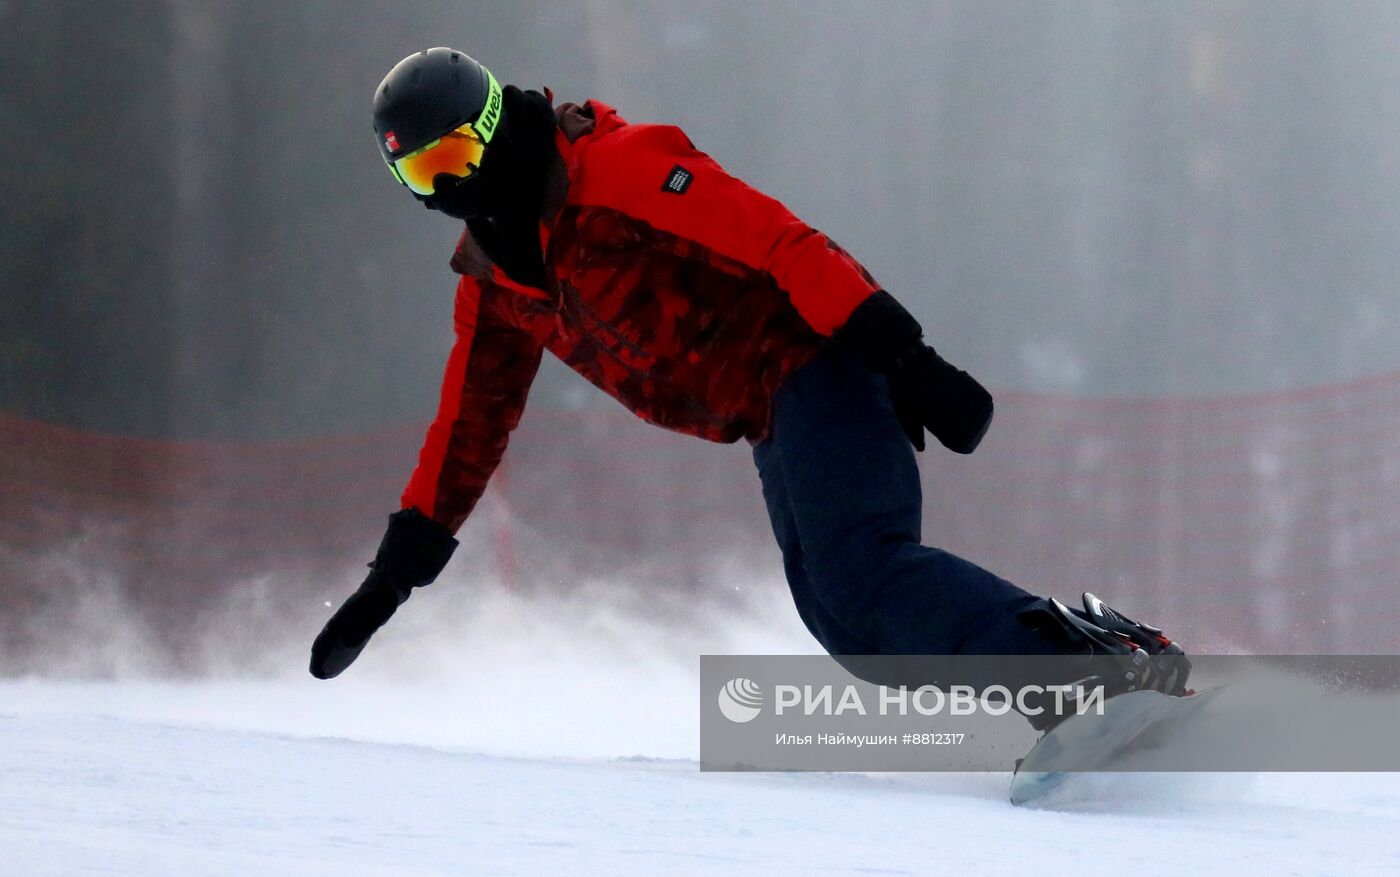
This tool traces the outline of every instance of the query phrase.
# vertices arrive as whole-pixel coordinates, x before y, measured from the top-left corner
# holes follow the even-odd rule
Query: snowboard
[[[1028,804],[1055,790],[1063,788],[1083,773],[1110,768],[1126,755],[1151,748],[1161,741],[1163,732],[1197,714],[1223,691],[1223,685],[1181,696],[1172,696],[1154,691],[1127,692],[1105,701],[1103,716],[1091,713],[1069,717],[1039,739],[1029,752],[1018,764],[1011,783],[1010,800],[1015,805]]]

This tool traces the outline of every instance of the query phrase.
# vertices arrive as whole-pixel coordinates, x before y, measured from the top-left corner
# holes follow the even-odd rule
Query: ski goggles
[[[479,171],[484,154],[500,120],[501,90],[493,77],[489,77],[490,92],[486,106],[476,121],[468,123],[389,163],[390,170],[400,182],[418,195],[429,196],[435,193],[434,179],[442,173],[460,180],[468,179]]]

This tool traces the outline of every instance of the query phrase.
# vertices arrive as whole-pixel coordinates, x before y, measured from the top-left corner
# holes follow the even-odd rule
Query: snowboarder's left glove
[[[333,678],[341,673],[356,659],[371,637],[393,614],[415,588],[431,584],[448,562],[458,543],[447,530],[415,509],[406,509],[390,516],[389,524],[366,580],[331,617],[313,643],[310,664],[310,673],[320,679]]]
[[[914,447],[921,452],[925,447],[923,433],[926,428],[948,449],[965,455],[975,450],[990,425],[994,409],[991,394],[974,378],[945,361],[933,348],[922,342],[923,330],[915,318],[886,291],[876,291],[857,307],[833,339],[856,353],[872,369],[887,376],[896,415]]]

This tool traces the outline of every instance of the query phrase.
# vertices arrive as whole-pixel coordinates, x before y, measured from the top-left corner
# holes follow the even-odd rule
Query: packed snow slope
[[[1177,874],[1400,874],[1400,794],[1391,776],[1288,775],[1242,782],[1236,777],[1146,779],[1134,774],[1114,793],[1066,812],[1020,810],[1005,803],[1006,775],[913,776],[702,774],[688,761],[517,759],[419,747],[195,728],[126,719],[51,715],[0,717],[0,870],[7,874],[235,875],[638,874],[1080,874],[1120,855]]]
[[[698,653],[795,652],[812,648],[786,606],[683,631],[608,611],[589,593],[543,607],[509,599],[454,601],[446,593],[416,600],[342,679],[321,683],[304,672],[309,630],[282,639],[268,631],[221,626],[210,638],[212,655],[243,647],[286,672],[220,670],[217,660],[185,681],[156,681],[141,659],[141,632],[102,624],[110,639],[85,638],[82,653],[54,658],[55,674],[77,679],[105,667],[105,680],[14,679],[0,682],[0,875],[464,875],[674,875],[1083,874],[1106,868],[1179,874],[1400,875],[1400,775],[1103,775],[1089,793],[1040,811],[1010,807],[1006,774],[726,774],[698,772]]]

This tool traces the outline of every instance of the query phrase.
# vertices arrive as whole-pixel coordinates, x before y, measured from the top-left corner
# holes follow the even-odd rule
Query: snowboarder
[[[1083,611],[1031,594],[960,557],[921,544],[921,487],[914,451],[924,449],[926,431],[957,454],[972,453],[992,421],[993,399],[981,385],[925,344],[920,324],[851,255],[775,201],[732,177],[674,126],[630,124],[600,101],[554,106],[551,94],[500,86],[490,71],[462,52],[436,47],[401,60],[373,96],[373,125],[381,154],[394,176],[420,203],[466,226],[450,264],[457,273],[455,336],[437,415],[364,583],[330,619],[312,647],[311,672],[320,679],[339,675],[413,591],[434,581],[455,550],[455,532],[469,516],[505,449],[545,349],[648,422],[715,442],[749,441],[796,608],[813,634],[831,655],[1074,655],[1114,657],[1126,670],[1117,688],[1146,687],[1178,694],[1186,684],[1182,661],[1154,674],[1144,657],[1182,652],[1157,630],[1129,621],[1087,595]]]

